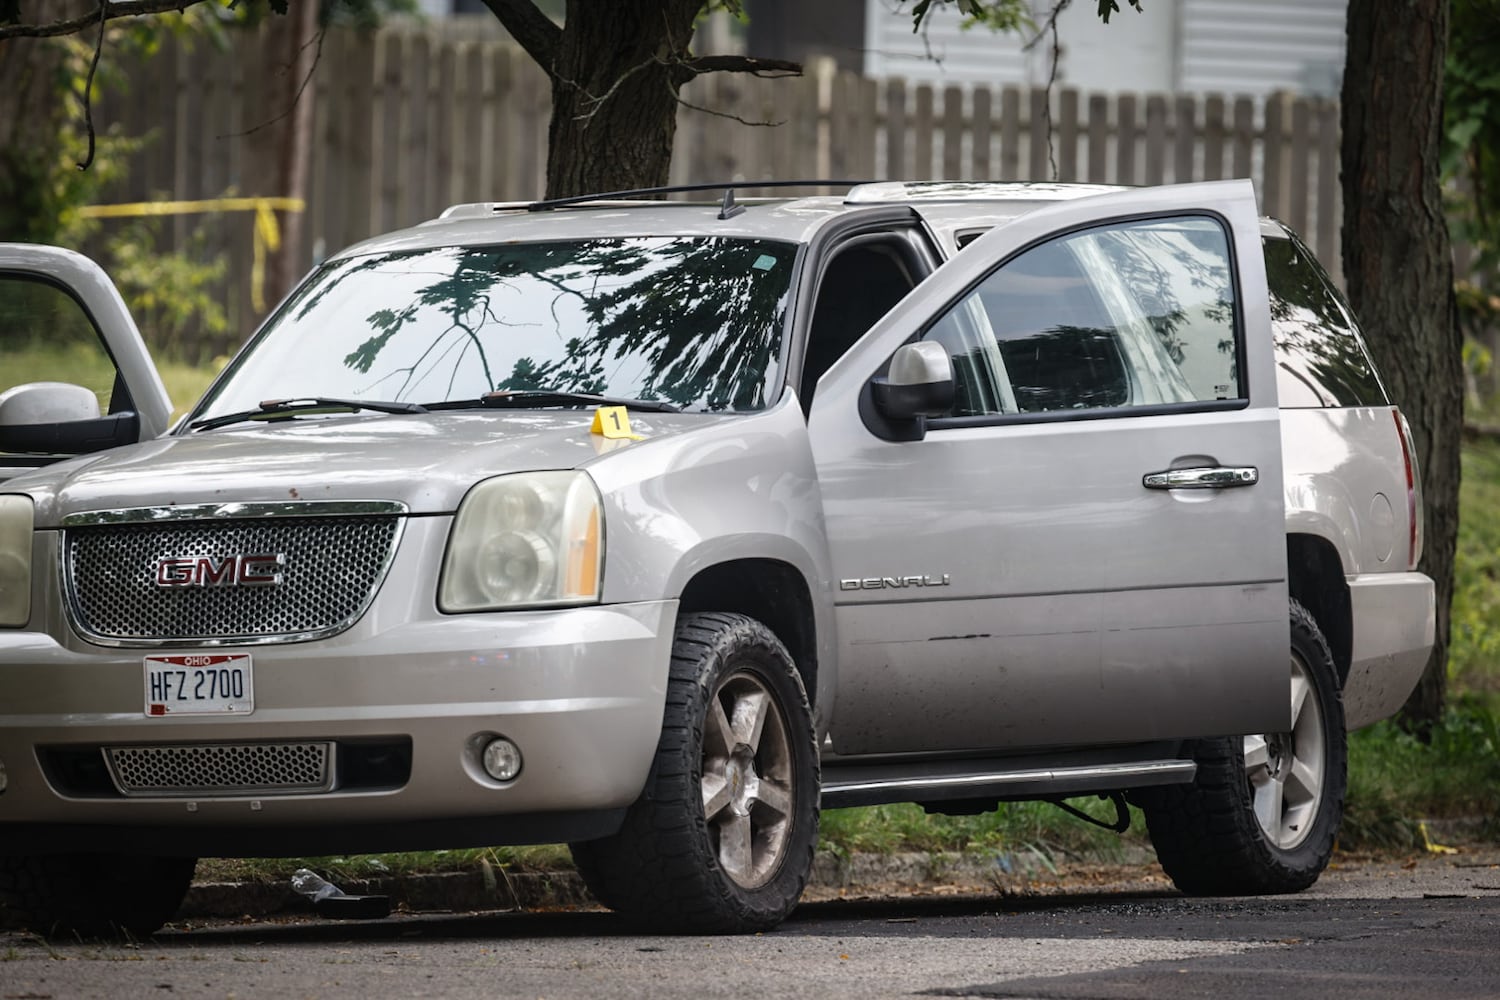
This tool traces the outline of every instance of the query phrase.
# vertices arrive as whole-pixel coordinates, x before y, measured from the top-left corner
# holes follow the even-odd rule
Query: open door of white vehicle
[[[154,438],[167,430],[172,408],[164,387],[137,328],[116,288],[98,265],[78,253],[61,248],[27,244],[0,244],[0,481],[61,459]]]

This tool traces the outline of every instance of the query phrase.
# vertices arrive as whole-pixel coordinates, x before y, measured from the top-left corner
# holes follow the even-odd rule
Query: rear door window
[[[1317,261],[1302,243],[1291,238],[1265,237],[1263,242],[1277,371],[1279,404],[1284,408],[1386,406],[1389,401],[1367,353],[1351,313]]]

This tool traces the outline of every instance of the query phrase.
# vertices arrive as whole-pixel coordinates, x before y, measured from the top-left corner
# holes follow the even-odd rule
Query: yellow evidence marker
[[[644,436],[632,433],[627,408],[622,406],[604,406],[596,409],[590,430],[594,434],[610,439],[644,440]]]

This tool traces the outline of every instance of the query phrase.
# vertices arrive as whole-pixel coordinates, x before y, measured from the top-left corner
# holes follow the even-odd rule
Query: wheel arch
[[[821,660],[819,653],[819,634],[811,589],[803,573],[790,563],[773,558],[748,557],[729,560],[700,568],[683,586],[679,600],[679,615],[705,611],[737,612],[758,620],[772,631],[786,647],[803,682],[810,704],[818,718],[824,717],[819,689]]]
[[[1341,686],[1347,682],[1352,661],[1353,621],[1350,592],[1339,550],[1329,539],[1321,535],[1306,533],[1292,533],[1287,536],[1288,595],[1307,609],[1317,623],[1328,643]]]

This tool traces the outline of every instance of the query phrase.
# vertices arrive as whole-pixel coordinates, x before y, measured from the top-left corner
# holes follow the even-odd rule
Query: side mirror
[[[16,386],[0,393],[0,428],[96,419],[101,415],[97,397],[94,392],[81,386],[59,382],[35,382]]]
[[[91,390],[73,384],[54,382],[38,382],[20,385],[0,393],[0,451],[48,454],[82,454],[134,442],[139,438],[139,418],[133,411],[101,416],[97,396]]]
[[[955,399],[955,387],[952,364],[946,349],[936,342],[924,341],[904,344],[893,354],[887,376],[874,378],[871,383],[873,402],[882,416],[892,421],[907,421],[944,415],[952,409]]]

